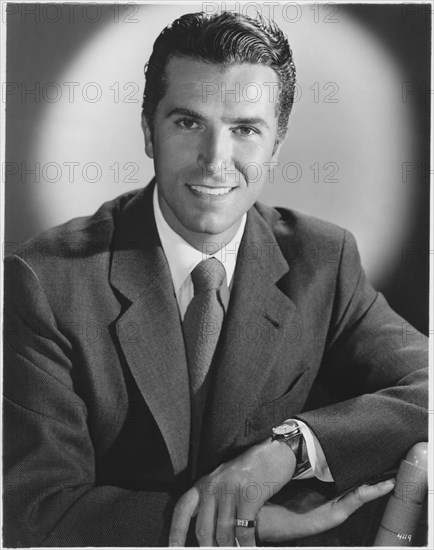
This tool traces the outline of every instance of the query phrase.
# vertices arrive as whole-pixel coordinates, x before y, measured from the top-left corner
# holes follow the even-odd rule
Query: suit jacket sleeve
[[[428,363],[426,339],[390,308],[383,296],[375,291],[366,280],[362,267],[354,238],[346,231],[341,257],[334,304],[323,362],[317,378],[338,403],[296,415],[311,428],[320,441],[338,491],[359,485],[393,467],[413,444],[427,439],[427,410],[428,400],[427,367]]]
[[[75,390],[75,381],[72,374],[71,345],[58,328],[49,302],[32,269],[20,257],[6,260],[5,283],[4,434],[4,542],[6,546],[149,546],[166,544],[171,515],[172,500],[169,494],[161,492],[132,491],[113,486],[98,486],[95,482],[95,463],[94,448],[88,427],[86,405]]]

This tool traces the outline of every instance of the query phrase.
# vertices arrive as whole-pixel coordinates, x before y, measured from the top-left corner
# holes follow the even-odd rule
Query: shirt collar
[[[158,198],[157,185],[155,185],[153,196],[153,201],[154,213],[157,229],[168,264],[170,269],[175,291],[177,293],[193,269],[203,260],[213,257],[219,260],[225,268],[227,284],[230,287],[234,274],[238,253],[246,222],[247,214],[242,215],[240,226],[232,240],[224,245],[220,250],[213,254],[206,254],[196,249],[188,243],[168,225],[161,211]]]

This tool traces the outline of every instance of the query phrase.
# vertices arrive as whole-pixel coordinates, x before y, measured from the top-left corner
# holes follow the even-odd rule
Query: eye
[[[189,118],[183,118],[175,121],[175,125],[176,124],[183,129],[189,130],[199,128],[199,124],[193,119]]]
[[[249,137],[254,135],[255,134],[259,134],[259,132],[257,129],[247,126],[241,126],[239,127],[234,129],[234,133],[240,136],[245,137]]]

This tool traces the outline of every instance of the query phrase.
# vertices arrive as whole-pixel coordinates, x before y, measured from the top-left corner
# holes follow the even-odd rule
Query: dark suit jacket
[[[5,545],[128,546],[167,544],[167,532],[175,499],[192,483],[188,473],[190,414],[188,375],[181,325],[169,269],[158,236],[152,212],[152,185],[104,204],[95,215],[70,221],[23,245],[6,263],[5,312],[4,527]],[[237,264],[230,303],[213,365],[213,377],[204,421],[200,460],[201,475],[269,435],[272,426],[294,415],[308,424],[320,439],[338,491],[355,486],[393,466],[411,445],[426,438],[426,350],[420,335],[403,329],[404,322],[366,282],[353,236],[336,226],[284,209],[274,209],[258,204],[250,210]],[[309,399],[314,383],[322,385],[337,403],[313,410]]]

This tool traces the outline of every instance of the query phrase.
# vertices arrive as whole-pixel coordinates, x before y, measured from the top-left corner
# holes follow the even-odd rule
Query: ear
[[[143,115],[142,117],[141,124],[144,135],[145,143],[145,151],[148,157],[152,159],[153,157],[153,152],[152,133],[148,122],[145,116]]]

